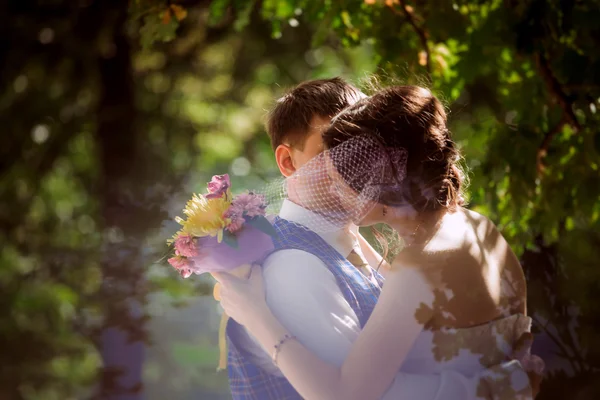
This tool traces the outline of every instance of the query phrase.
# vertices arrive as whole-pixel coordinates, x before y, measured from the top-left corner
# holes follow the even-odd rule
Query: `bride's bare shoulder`
[[[399,264],[414,265],[432,271],[439,269],[446,269],[459,265],[464,265],[466,261],[472,257],[473,250],[479,239],[483,239],[496,229],[494,224],[486,217],[476,212],[461,208],[458,210],[445,216],[438,230],[428,242],[422,247],[408,248],[400,252],[397,260]]]
[[[498,232],[496,225],[487,217],[475,211],[464,208],[462,208],[458,211],[464,216],[466,222],[472,227],[473,227],[478,234],[488,234],[494,232]]]
[[[479,247],[479,242],[487,242],[489,238],[494,237],[500,234],[494,223],[487,217],[477,212],[460,207],[457,211],[445,215],[440,227],[430,240],[422,246],[410,246],[402,250],[396,259],[394,263],[405,265],[413,265],[422,267],[429,266],[433,268],[445,268],[449,265],[458,265],[457,260],[464,261],[465,257],[471,257],[474,247]]]

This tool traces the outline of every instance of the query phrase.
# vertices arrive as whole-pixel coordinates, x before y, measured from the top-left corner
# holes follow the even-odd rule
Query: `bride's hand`
[[[227,273],[212,273],[213,277],[219,282],[220,286],[219,292],[221,305],[226,313],[237,322],[242,325],[247,326],[253,322],[257,322],[264,314],[269,312],[265,299],[265,293],[263,285],[262,269],[259,265],[254,265],[251,270],[250,278],[246,279],[242,279]]]

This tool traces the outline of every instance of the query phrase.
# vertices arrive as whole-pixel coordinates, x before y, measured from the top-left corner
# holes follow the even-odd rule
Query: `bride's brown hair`
[[[462,190],[464,175],[458,164],[460,156],[448,130],[446,113],[442,104],[429,90],[418,86],[393,86],[382,90],[348,107],[333,119],[330,126],[323,134],[325,148],[331,149],[352,138],[362,135],[373,135],[385,148],[401,148],[407,150],[406,177],[392,190],[382,188],[379,198],[379,203],[391,206],[411,205],[417,212],[429,212],[444,209],[451,211],[464,204]],[[352,177],[341,177],[348,182],[352,181]],[[363,188],[354,187],[358,192]]]

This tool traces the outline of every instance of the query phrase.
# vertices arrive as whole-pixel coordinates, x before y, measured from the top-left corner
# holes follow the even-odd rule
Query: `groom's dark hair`
[[[303,82],[277,100],[275,105],[268,116],[266,127],[274,151],[281,144],[286,143],[291,146],[302,150],[310,127],[311,120],[316,116],[327,118],[331,118],[342,110],[365,96],[362,92],[339,77],[328,79],[322,79]]]

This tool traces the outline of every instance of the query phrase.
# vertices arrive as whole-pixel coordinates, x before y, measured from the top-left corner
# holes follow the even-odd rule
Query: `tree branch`
[[[414,18],[411,10],[410,12],[404,0],[399,0],[400,8],[401,6],[402,14],[394,7],[393,3],[387,3],[387,5],[396,15],[400,15],[404,17],[408,22],[411,26],[419,38],[422,47],[425,54],[425,67],[427,71],[427,77],[431,83],[431,55],[429,46],[427,40],[427,33],[423,28],[419,27]]]
[[[548,90],[563,110],[566,121],[568,123],[577,131],[581,130],[581,126],[573,111],[572,102],[569,100],[560,83],[554,75],[548,62],[542,54],[536,52],[535,60],[541,75],[545,82]]]
[[[546,133],[542,142],[539,147],[537,152],[536,163],[536,167],[538,176],[541,176],[545,169],[544,158],[546,157],[548,148],[549,148],[550,144],[554,138],[562,129],[567,122],[564,113],[560,120],[551,130]]]
[[[550,94],[560,106],[563,111],[561,118],[557,125],[546,134],[537,152],[536,165],[538,176],[542,174],[545,168],[543,161],[547,153],[547,150],[555,136],[561,131],[565,124],[569,124],[576,132],[580,131],[582,127],[573,111],[573,104],[569,99],[560,83],[553,73],[548,62],[541,53],[536,53],[534,57],[540,73]]]

